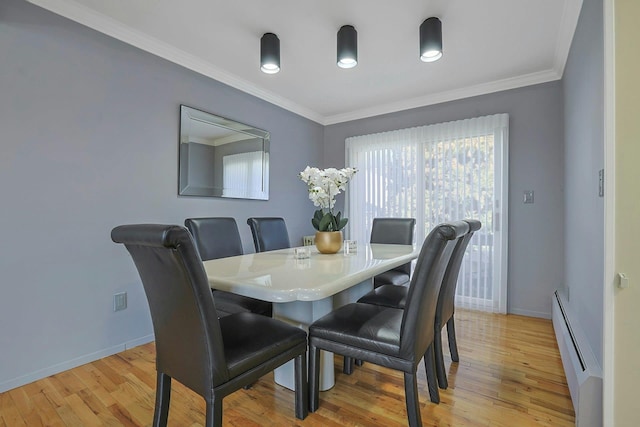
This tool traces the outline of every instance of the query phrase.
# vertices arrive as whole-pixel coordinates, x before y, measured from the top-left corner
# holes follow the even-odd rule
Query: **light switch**
[[[534,202],[534,191],[532,190],[525,190],[524,193],[524,203],[527,204],[533,204]]]
[[[618,287],[624,289],[629,287],[629,278],[627,277],[625,273],[618,273]]]

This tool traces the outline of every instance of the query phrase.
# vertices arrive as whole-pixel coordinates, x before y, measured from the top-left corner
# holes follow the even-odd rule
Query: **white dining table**
[[[314,246],[309,246],[309,258],[297,259],[294,248],[264,252],[204,261],[205,270],[212,288],[267,301],[273,302],[273,317],[307,330],[311,323],[341,306],[355,301],[373,288],[372,278],[376,275],[415,259],[419,253],[419,249],[412,245],[358,244],[356,250],[345,254],[342,250],[335,254],[320,254]],[[333,354],[323,351],[321,355],[320,390],[329,390],[335,384]],[[292,361],[275,370],[274,376],[276,383],[294,390]]]

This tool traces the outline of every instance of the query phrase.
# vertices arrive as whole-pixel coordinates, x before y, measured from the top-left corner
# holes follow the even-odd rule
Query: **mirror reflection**
[[[181,105],[179,155],[179,195],[253,199],[268,200],[269,152],[269,132],[189,107]]]

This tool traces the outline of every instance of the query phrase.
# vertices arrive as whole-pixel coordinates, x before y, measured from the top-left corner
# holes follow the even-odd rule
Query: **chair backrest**
[[[469,226],[465,221],[456,221],[451,223],[444,223],[437,226],[431,231],[423,243],[409,287],[402,321],[400,341],[400,353],[406,359],[418,361],[423,357],[429,345],[433,342],[435,314],[438,296],[447,265],[457,242],[467,234]]]
[[[473,219],[465,219],[464,221],[469,224],[469,232],[457,243],[444,276],[438,299],[438,304],[436,309],[435,326],[436,331],[439,331],[448,320],[453,316],[455,308],[455,293],[460,267],[468,245],[475,232],[481,228],[481,222]]]
[[[157,370],[172,377],[206,398],[212,396],[214,387],[229,380],[229,375],[224,354],[220,326],[211,291],[203,265],[190,234],[185,227],[174,225],[141,224],[118,226],[112,230],[111,237],[114,242],[123,243],[133,259],[142,281],[148,302],[155,334]]]
[[[203,261],[220,258],[234,256],[243,254],[242,244],[236,221],[230,217],[211,217],[207,218],[189,218],[185,220],[185,225],[192,235],[198,249],[200,256]]]
[[[413,218],[374,218],[373,221],[370,239],[370,243],[391,244],[413,244],[415,224],[416,220]],[[411,263],[407,263],[393,269],[407,274],[411,274]]]
[[[261,252],[287,248],[291,247],[288,233],[284,219],[277,217],[251,217],[246,220],[252,233],[256,253]]]

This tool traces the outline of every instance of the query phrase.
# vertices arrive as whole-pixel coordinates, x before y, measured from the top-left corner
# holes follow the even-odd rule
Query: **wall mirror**
[[[269,162],[269,132],[189,107],[181,104],[179,154],[179,195],[188,196],[202,196],[268,200]]]

